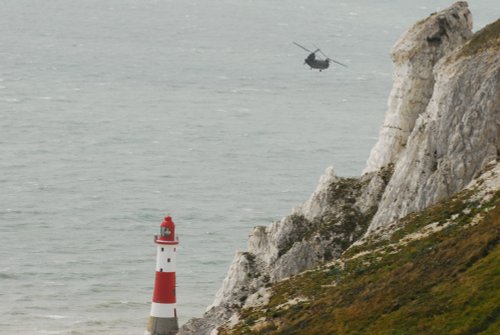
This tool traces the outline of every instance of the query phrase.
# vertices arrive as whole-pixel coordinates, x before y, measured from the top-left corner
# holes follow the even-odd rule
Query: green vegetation
[[[459,56],[471,56],[488,49],[499,50],[500,48],[500,18],[498,20],[486,26],[482,29],[474,34],[471,40],[464,46],[459,55]]]
[[[241,322],[231,329],[223,329],[220,334],[273,334],[277,335],[306,334],[314,335],[339,334],[498,334],[500,329],[500,191],[492,195],[491,200],[483,204],[469,200],[473,192],[461,192],[448,201],[444,201],[418,214],[411,214],[402,221],[403,228],[397,231],[387,240],[352,248],[337,262],[301,274],[273,285],[273,294],[268,304],[260,308],[245,309],[241,311]],[[431,224],[442,229],[413,240],[408,239],[408,235],[417,232]]]

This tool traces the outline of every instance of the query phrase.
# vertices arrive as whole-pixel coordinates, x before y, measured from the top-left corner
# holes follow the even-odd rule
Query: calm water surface
[[[325,168],[331,165],[343,176],[358,176],[377,137],[391,83],[390,47],[411,23],[451,3],[447,1],[336,1],[318,0],[306,1],[84,0],[5,0],[0,3],[0,289],[0,334],[142,334],[149,313],[155,266],[155,247],[152,240],[164,215],[173,215],[181,240],[178,257],[178,307],[181,323],[194,316],[200,316],[213,298],[237,249],[245,249],[248,232],[255,225],[266,225],[283,216],[309,196]],[[336,67],[321,73],[307,69],[303,64],[306,53],[292,44],[294,40],[309,47],[320,45],[326,54],[349,65],[348,69]],[[500,11],[496,1],[471,1],[477,27],[496,19]]]

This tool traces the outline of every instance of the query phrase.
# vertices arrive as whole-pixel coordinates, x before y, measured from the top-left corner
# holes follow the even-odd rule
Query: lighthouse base
[[[169,318],[165,318],[150,316],[148,321],[146,335],[176,335],[179,329],[178,325],[178,321],[176,317]]]

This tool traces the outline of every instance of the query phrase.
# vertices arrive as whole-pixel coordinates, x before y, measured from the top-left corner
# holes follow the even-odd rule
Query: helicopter
[[[308,64],[309,65],[311,69],[317,69],[321,72],[323,70],[328,68],[330,61],[343,66],[346,67],[348,66],[344,64],[330,58],[322,52],[319,48],[315,46],[316,50],[312,51],[299,44],[295,42],[292,42],[296,45],[306,51],[310,53],[306,59],[304,60],[304,64]],[[324,59],[316,59],[316,53],[319,53],[318,52],[326,58]]]

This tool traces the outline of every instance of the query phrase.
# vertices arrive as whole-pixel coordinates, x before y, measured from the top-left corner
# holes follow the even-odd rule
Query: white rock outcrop
[[[391,55],[394,65],[393,79],[394,83],[388,102],[388,110],[380,130],[379,139],[370,154],[364,173],[374,171],[397,161],[406,146],[407,140],[415,125],[417,119],[425,110],[432,96],[435,81],[434,66],[440,59],[462,45],[472,34],[472,18],[466,2],[457,2],[446,10],[434,14],[410,28],[393,47]]]
[[[191,320],[181,328],[179,334],[208,335],[218,326],[234,318],[239,308],[253,304],[257,300],[262,288],[270,284],[318,265],[324,262],[339,257],[344,250],[363,235],[390,176],[390,170],[384,169],[378,172],[366,174],[361,178],[338,178],[330,167],[321,179],[318,187],[309,200],[294,210],[292,214],[266,227],[260,226],[254,228],[249,239],[247,252],[237,252],[226,277],[213,303],[202,318]]]
[[[385,191],[376,214],[368,230],[367,235],[379,227],[390,224],[411,212],[419,211],[436,202],[452,195],[463,188],[482,171],[486,164],[497,159],[500,148],[499,136],[500,132],[500,40],[496,47],[492,47],[468,57],[467,50],[472,47],[469,43],[439,61],[434,68],[435,85],[431,99],[424,112],[420,114],[410,134],[405,148],[400,151],[400,159],[396,161],[393,176]]]

